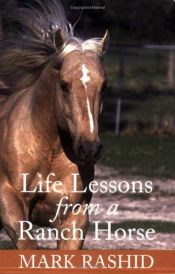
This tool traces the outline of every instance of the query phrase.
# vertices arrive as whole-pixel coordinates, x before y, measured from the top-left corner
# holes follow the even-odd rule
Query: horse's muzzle
[[[75,145],[75,150],[76,158],[78,163],[83,165],[84,164],[89,164],[87,163],[94,164],[95,164],[98,159],[99,159],[100,153],[102,149],[102,145],[100,141],[95,141],[93,142],[83,141],[84,140],[80,141]]]

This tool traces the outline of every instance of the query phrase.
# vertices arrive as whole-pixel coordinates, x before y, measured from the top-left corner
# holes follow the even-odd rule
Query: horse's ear
[[[102,55],[104,55],[107,50],[109,42],[109,36],[110,38],[109,32],[107,29],[106,32],[104,36],[101,40],[101,45]]]
[[[55,33],[54,39],[54,43],[57,50],[61,48],[63,46],[64,42],[64,38],[63,37],[60,29],[58,29]]]

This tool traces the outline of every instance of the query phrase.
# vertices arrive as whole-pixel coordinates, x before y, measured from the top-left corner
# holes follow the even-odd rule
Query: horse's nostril
[[[93,156],[98,156],[100,153],[102,148],[102,144],[100,143],[94,143],[94,147],[92,152]]]
[[[98,159],[98,157],[100,154],[102,148],[102,144],[99,142],[84,142],[80,141],[77,145],[76,148],[76,152],[77,158],[81,161],[92,161]]]
[[[78,148],[77,150],[79,155],[82,155],[84,151],[83,145],[81,143],[80,145],[79,143]]]
[[[87,157],[88,153],[87,147],[82,143],[80,143],[77,148],[77,152],[79,159],[83,160]]]
[[[98,149],[98,155],[100,153],[103,147],[103,146],[100,142]]]

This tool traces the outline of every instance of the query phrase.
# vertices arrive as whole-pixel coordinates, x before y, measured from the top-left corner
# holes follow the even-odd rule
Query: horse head
[[[91,39],[84,41],[76,38],[72,38],[65,43],[61,35],[61,32],[58,31],[55,36],[55,44],[58,49],[61,47],[64,48],[59,53],[60,62],[58,72],[58,83],[57,90],[59,94],[57,102],[57,106],[59,113],[59,126],[65,129],[69,132],[72,139],[74,154],[75,154],[76,162],[80,164],[91,163],[95,163],[99,156],[102,146],[99,137],[98,123],[103,104],[102,100],[106,82],[106,77],[103,65],[103,57],[107,47],[109,35],[107,31],[102,39]]]

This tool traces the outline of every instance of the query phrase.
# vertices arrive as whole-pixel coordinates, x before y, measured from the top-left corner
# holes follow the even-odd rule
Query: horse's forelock
[[[94,38],[83,41],[80,39],[76,37],[71,37],[63,46],[58,52],[58,55],[61,61],[69,54],[75,51],[79,51],[83,53],[87,51],[90,51],[94,53],[100,57],[102,57],[101,40],[100,38]]]

